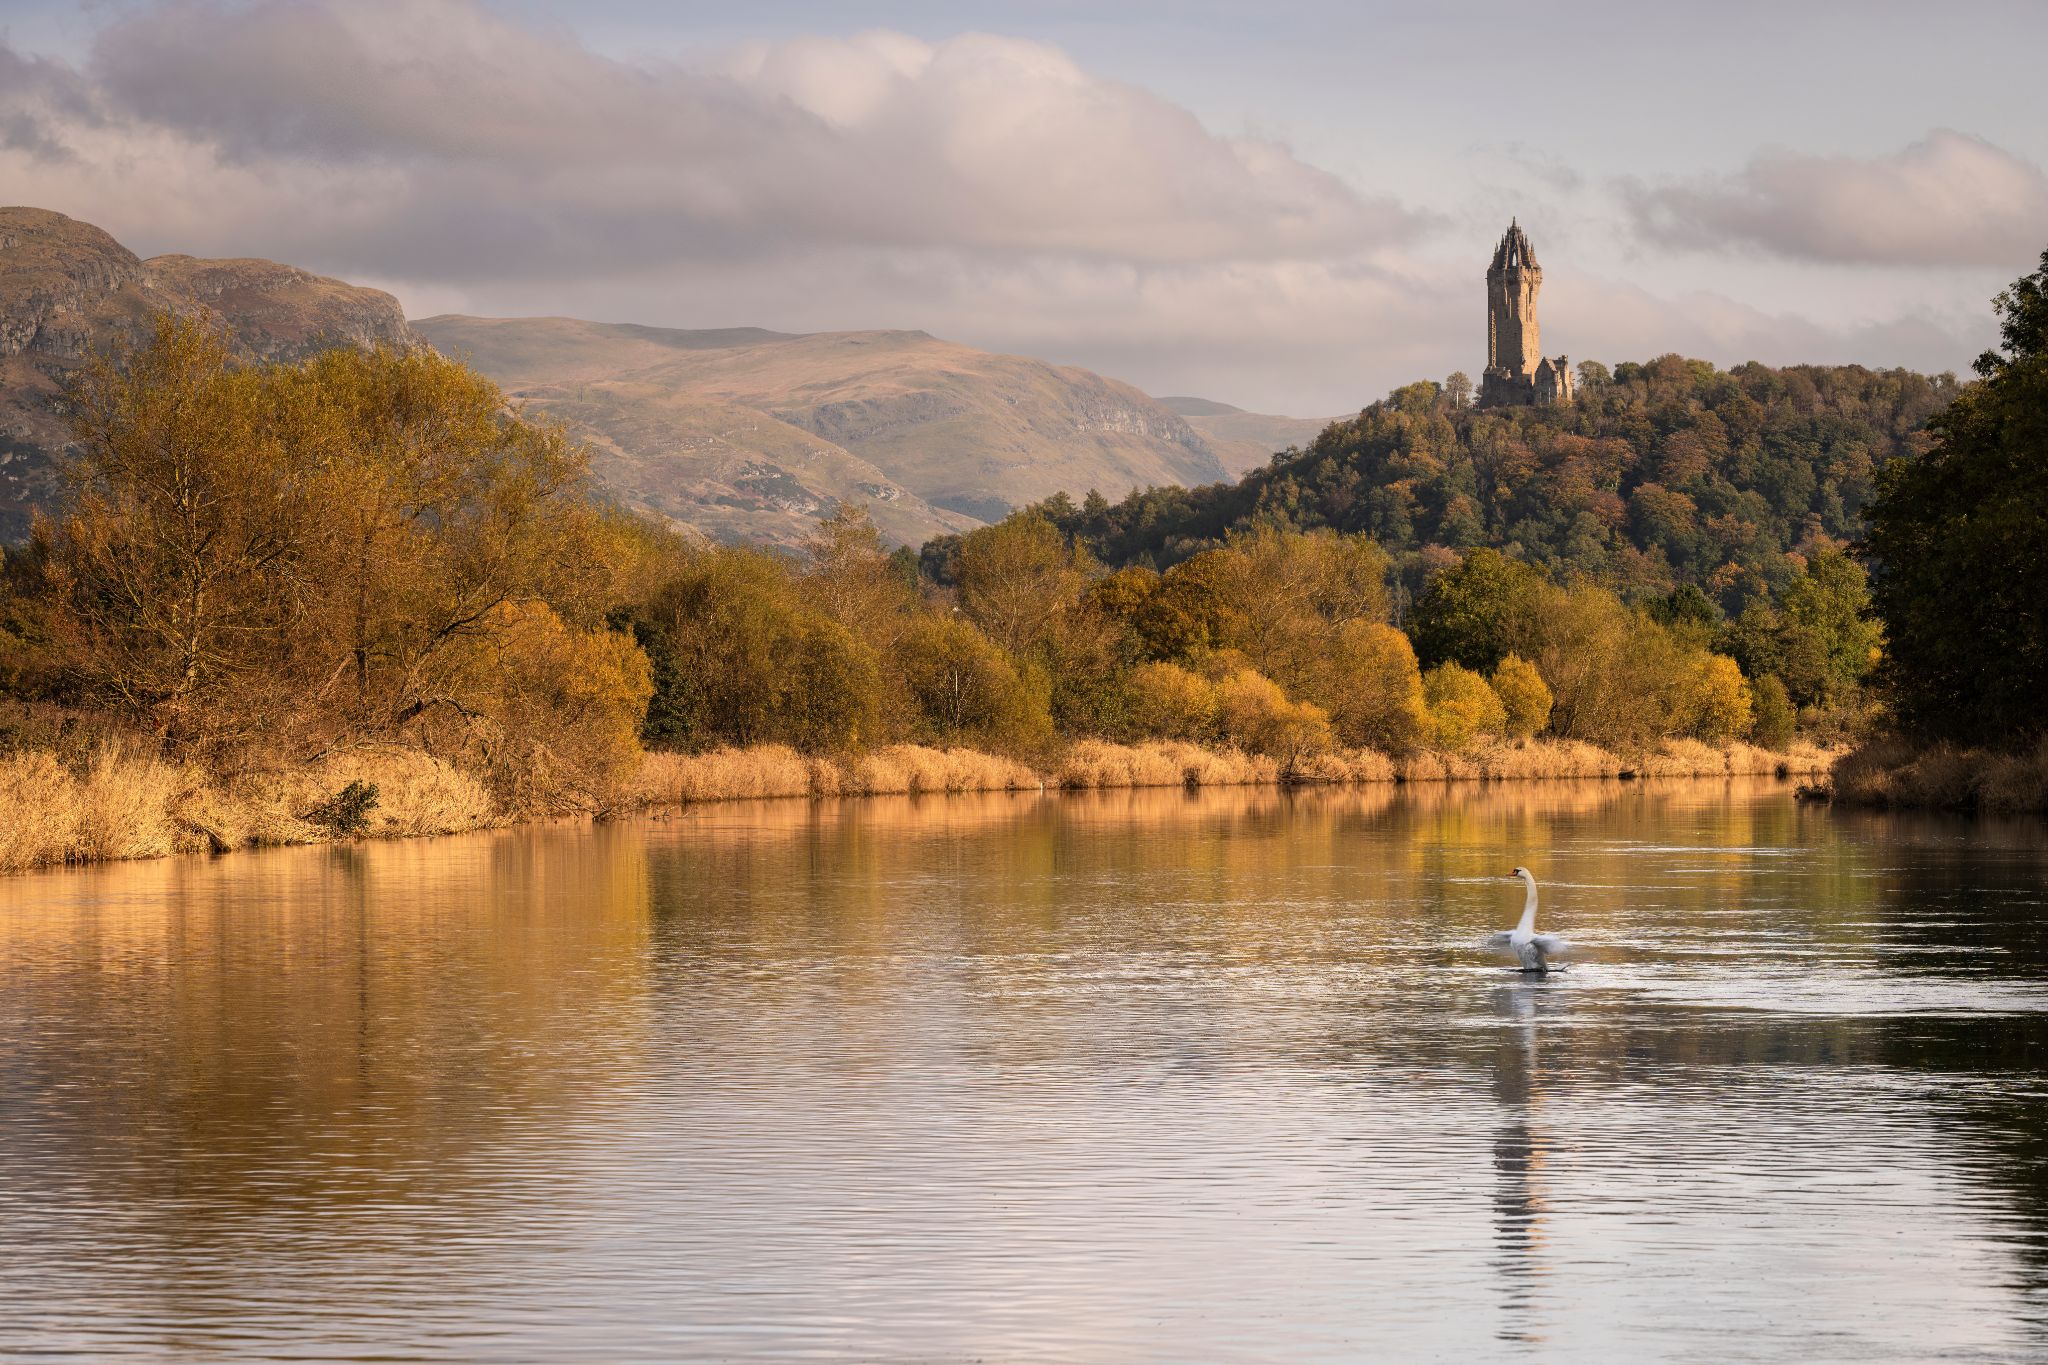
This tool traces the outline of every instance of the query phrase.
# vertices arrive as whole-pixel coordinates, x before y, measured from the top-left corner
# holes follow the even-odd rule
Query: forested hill
[[[1877,467],[1921,445],[1924,425],[1960,388],[1955,377],[1847,366],[1774,368],[1752,363],[1727,371],[1673,354],[1646,364],[1587,365],[1578,402],[1570,407],[1478,410],[1458,407],[1441,385],[1419,382],[1324,430],[1306,450],[1283,452],[1236,483],[1135,492],[1116,505],[1092,494],[1081,506],[1062,496],[1037,508],[1105,563],[1167,566],[1255,524],[1366,533],[1392,553],[1411,586],[1458,550],[1487,545],[1548,568],[1554,575],[1590,574],[1631,598],[1666,593],[1681,583],[1697,585],[1731,609],[1760,591],[1775,596],[1817,547],[1857,538]]]

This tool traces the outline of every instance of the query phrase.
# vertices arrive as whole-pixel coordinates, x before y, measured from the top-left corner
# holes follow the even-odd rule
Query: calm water
[[[2041,826],[1851,816],[1797,808],[1777,783],[991,797],[705,808],[668,820],[124,866],[0,880],[0,1356],[171,1359],[667,1360],[2037,1359],[2048,1353],[2048,860]],[[1523,862],[1546,883],[1543,923],[1591,947],[1593,958],[1548,981],[1508,975],[1470,945],[1517,917],[1519,888],[1483,878]]]

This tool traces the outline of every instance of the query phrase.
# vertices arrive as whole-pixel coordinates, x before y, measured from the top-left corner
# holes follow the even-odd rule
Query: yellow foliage
[[[1547,728],[1553,697],[1536,666],[1511,652],[1496,666],[1490,682],[1502,706],[1505,719],[1503,733],[1510,738],[1528,738]]]
[[[579,630],[567,626],[544,603],[502,605],[491,615],[489,632],[475,642],[458,700],[469,721],[459,741],[507,811],[536,813],[607,808],[615,802],[640,765],[638,730],[653,688],[647,659],[628,636],[608,630]],[[454,721],[439,715],[434,731],[445,732]]]
[[[1224,677],[1215,687],[1217,725],[1220,735],[1228,742],[1251,752],[1268,755],[1287,762],[1302,754],[1328,749],[1335,741],[1327,713],[1311,703],[1290,701],[1278,684],[1255,671],[1242,668]]]
[[[1133,670],[1128,685],[1130,726],[1140,736],[1197,742],[1214,732],[1217,715],[1216,689],[1209,680],[1174,663],[1148,663]]]
[[[1693,738],[1722,744],[1749,730],[1752,722],[1751,690],[1735,660],[1724,655],[1701,653],[1690,660],[1674,709],[1674,725]]]
[[[1428,726],[1419,667],[1411,644],[1401,631],[1376,621],[1352,620],[1335,627],[1327,647],[1307,667],[1298,689],[1300,696],[1325,710],[1342,744],[1403,753],[1424,739]]]
[[[1462,750],[1481,734],[1498,735],[1504,731],[1507,721],[1505,709],[1497,693],[1480,674],[1447,661],[1431,669],[1423,678],[1423,691],[1434,742],[1449,751]]]

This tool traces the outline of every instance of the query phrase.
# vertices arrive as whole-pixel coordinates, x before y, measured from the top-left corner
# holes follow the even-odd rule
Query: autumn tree
[[[1053,631],[1086,582],[1088,563],[1086,556],[1070,548],[1053,524],[1041,516],[1019,512],[999,523],[967,534],[959,543],[953,570],[964,612],[987,636],[1019,658],[1024,657]]]
[[[1535,666],[1517,655],[1508,653],[1497,665],[1489,680],[1503,707],[1503,733],[1511,738],[1527,739],[1547,727],[1553,699],[1552,693]]]
[[[1447,660],[1423,674],[1423,698],[1429,719],[1431,739],[1441,747],[1455,751],[1464,749],[1480,736],[1502,734],[1507,726],[1507,713],[1499,695],[1480,674]]]
[[[174,746],[216,747],[245,741],[283,726],[303,626],[318,610],[310,599],[319,589],[307,540],[316,512],[307,470],[281,435],[284,398],[259,371],[237,367],[224,337],[201,321],[163,316],[147,345],[95,358],[74,388],[77,456],[67,472],[74,488],[69,514],[49,531],[51,585],[64,599],[78,650],[71,663],[88,694],[155,727]]]
[[[1052,738],[1052,724],[1043,676],[1019,667],[1012,656],[965,619],[929,615],[916,622],[901,642],[897,661],[920,714],[919,736],[934,742],[985,747],[1009,753],[1030,752],[1043,747]]]

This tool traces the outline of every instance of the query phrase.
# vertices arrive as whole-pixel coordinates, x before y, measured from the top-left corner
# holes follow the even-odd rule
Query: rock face
[[[289,361],[335,344],[420,346],[395,297],[263,260],[205,261],[182,255],[140,259],[101,229],[48,210],[0,206],[0,542],[17,540],[26,532],[33,508],[55,506],[60,496],[54,461],[71,443],[62,400],[67,377],[97,351],[144,334],[156,312],[211,316],[225,325],[238,351],[251,358]]]
[[[1086,370],[976,350],[913,330],[791,335],[754,329],[683,331],[550,318],[494,319],[444,316],[414,324],[437,348],[469,361],[513,394],[565,421],[600,452],[596,467],[627,500],[689,523],[720,539],[791,542],[805,534],[813,507],[863,500],[886,536],[909,543],[986,521],[1055,492],[1124,494],[1136,486],[1219,481],[1227,472],[1201,434],[1149,395]]]

